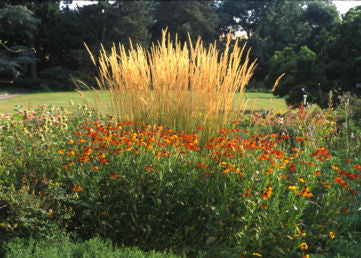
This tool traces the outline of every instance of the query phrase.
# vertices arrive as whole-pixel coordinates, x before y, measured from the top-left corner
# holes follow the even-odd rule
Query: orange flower
[[[69,140],[68,143],[70,145],[74,144],[74,141],[73,140]]]
[[[345,181],[340,177],[335,176],[334,178],[334,182],[341,185],[342,187],[347,188],[347,185]]]
[[[356,164],[358,165],[354,165],[352,166],[356,169],[361,170],[361,165]]]
[[[324,187],[329,188],[331,187],[329,186],[331,185],[327,184],[328,183],[322,180],[320,182]]]
[[[314,174],[318,176],[321,176],[321,173],[317,170],[312,172],[314,173]]]
[[[340,169],[335,165],[332,165],[331,168],[337,171]]]
[[[89,159],[89,157],[85,155],[84,156],[80,156],[79,159],[80,162],[87,162]]]
[[[146,170],[150,171],[154,171],[154,169],[149,165],[145,165]]]
[[[105,158],[105,154],[103,153],[99,153],[98,156],[99,159],[104,159]]]
[[[197,166],[204,169],[208,169],[209,167],[208,166],[203,164],[200,162],[199,163],[198,161]]]
[[[329,151],[324,148],[325,147],[321,147],[317,149],[317,151],[312,153],[311,156],[313,157],[317,157],[315,158],[321,161],[325,161],[328,157],[328,159],[331,159],[331,156],[329,155]]]
[[[100,168],[98,166],[94,165],[94,167],[93,165],[91,169],[94,170],[98,170]]]
[[[59,154],[63,154],[65,151],[65,149],[59,149],[58,152]]]
[[[273,173],[273,168],[267,168],[269,169],[265,170],[265,173],[268,175]]]
[[[301,196],[309,197],[309,198],[313,196],[314,195],[310,192],[309,191],[308,187],[306,186],[302,188],[304,189],[297,194],[299,195],[303,195]]]
[[[74,151],[70,151],[67,153],[70,157],[71,156],[75,155],[75,152]]]
[[[110,174],[109,176],[112,178],[119,178],[120,176],[116,174]]]
[[[74,185],[72,188],[72,189],[74,192],[78,192],[82,191],[82,187],[79,185]]]
[[[243,193],[244,197],[250,197],[252,194],[252,189],[248,189]]]
[[[93,152],[92,151],[90,148],[86,148],[85,152],[84,153],[85,155],[89,155]]]
[[[262,191],[260,194],[261,197],[265,200],[269,199],[271,197],[272,193],[272,187],[268,186],[266,190],[267,191]]]
[[[103,159],[99,161],[104,164],[108,164],[108,161],[106,159]]]

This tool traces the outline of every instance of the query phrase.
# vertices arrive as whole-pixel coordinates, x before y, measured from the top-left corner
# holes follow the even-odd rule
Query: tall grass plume
[[[162,30],[162,42],[153,43],[149,51],[139,45],[133,46],[130,39],[130,49],[126,50],[124,45],[113,45],[109,53],[102,46],[97,60],[86,46],[92,61],[97,67],[98,75],[96,79],[98,86],[101,90],[110,90],[110,110],[117,118],[123,120],[140,121],[152,124],[161,124],[177,130],[182,129],[191,131],[200,126],[206,128],[211,132],[216,132],[228,123],[231,117],[237,120],[245,106],[242,96],[256,66],[256,61],[250,61],[249,54],[250,50],[246,51],[246,46],[239,47],[237,40],[232,48],[229,34],[224,51],[220,52],[217,48],[216,43],[212,44],[206,50],[200,37],[193,43],[189,36],[189,42],[181,43],[176,36],[173,42],[166,30]],[[239,96],[235,98],[237,91]]]

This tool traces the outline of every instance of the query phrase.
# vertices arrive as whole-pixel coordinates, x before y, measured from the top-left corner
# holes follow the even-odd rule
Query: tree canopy
[[[253,87],[271,88],[280,74],[286,73],[274,94],[287,97],[289,103],[295,103],[301,100],[303,94],[300,90],[308,91],[313,101],[323,104],[327,92],[336,88],[357,93],[356,84],[361,82],[361,51],[359,42],[361,41],[361,7],[354,8],[341,18],[335,6],[331,1],[231,1],[227,0],[171,1],[157,0],[147,1],[103,0],[93,1],[92,4],[69,9],[72,0],[62,1],[48,1],[0,0],[0,40],[7,45],[0,45],[0,73],[2,80],[12,79],[19,75],[23,78],[31,78],[35,82],[30,87],[47,84],[49,89],[70,89],[74,87],[70,80],[70,76],[91,82],[95,72],[90,64],[88,54],[85,50],[84,43],[96,54],[102,43],[106,50],[114,43],[121,43],[129,47],[129,37],[136,44],[149,48],[152,43],[160,39],[162,29],[167,28],[173,37],[177,32],[179,41],[187,41],[189,34],[194,41],[200,35],[206,44],[217,42],[217,47],[222,48],[222,36],[231,29],[234,35],[245,34],[239,44],[246,43],[251,50],[251,59],[257,59],[258,64],[252,83]]]

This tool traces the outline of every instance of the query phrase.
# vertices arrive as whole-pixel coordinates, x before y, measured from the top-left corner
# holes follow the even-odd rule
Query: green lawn
[[[32,93],[8,99],[0,100],[0,113],[5,113],[12,112],[15,105],[19,105],[23,107],[23,109],[33,109],[45,104],[50,105],[54,105],[57,107],[63,107],[69,110],[75,107],[70,106],[70,101],[73,101],[75,105],[80,104],[82,105],[88,103],[78,92],[72,91],[70,92],[62,92],[40,93]],[[246,93],[245,96],[247,100],[247,110],[262,110],[264,109],[283,110],[287,108],[287,106],[284,99],[275,97],[270,93]],[[109,93],[102,91],[99,95],[102,101],[96,101],[97,105],[101,104],[100,108],[106,111],[106,105],[109,101]],[[90,103],[94,103],[95,98],[92,92],[84,92],[85,96],[89,99]],[[236,96],[235,101],[238,100]]]

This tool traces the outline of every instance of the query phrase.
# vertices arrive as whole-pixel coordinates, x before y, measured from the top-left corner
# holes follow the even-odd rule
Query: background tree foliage
[[[38,28],[40,21],[39,19],[33,17],[33,12],[22,6],[6,6],[0,10],[0,22],[1,40],[6,40],[6,44],[9,44],[9,48],[2,42],[0,54],[0,74],[6,79],[12,79],[18,76],[18,74],[26,72],[27,68],[31,67],[31,77],[35,80],[37,76],[36,65],[36,59],[34,55],[34,35]]]
[[[66,6],[74,1],[16,0],[0,0],[0,38],[12,51],[7,51],[3,45],[0,49],[0,74],[2,80],[8,80],[20,74],[21,78],[15,81],[15,86],[31,89],[62,90],[75,88],[69,76],[92,83],[95,72],[90,64],[88,54],[85,50],[84,43],[96,54],[102,43],[107,50],[115,42],[119,42],[129,47],[129,38],[147,48],[160,39],[162,29],[167,28],[173,37],[177,32],[179,40],[186,41],[188,32],[194,40],[200,35],[206,44],[218,41],[217,45],[222,48],[221,35],[231,30],[235,35],[241,32],[245,35],[239,44],[247,42],[247,46],[252,48],[251,58],[257,58],[258,64],[252,83],[253,88],[271,88],[276,78],[282,73],[287,72],[275,94],[287,97],[289,103],[298,103],[303,97],[302,87],[312,100],[324,105],[325,97],[330,90],[337,89],[358,93],[356,84],[361,82],[361,53],[360,46],[361,6],[350,11],[341,19],[332,1],[230,1],[226,0],[174,1],[152,0],[154,1],[94,0],[92,4],[73,9]],[[35,54],[30,51],[12,52],[18,49],[32,49],[36,50]]]

